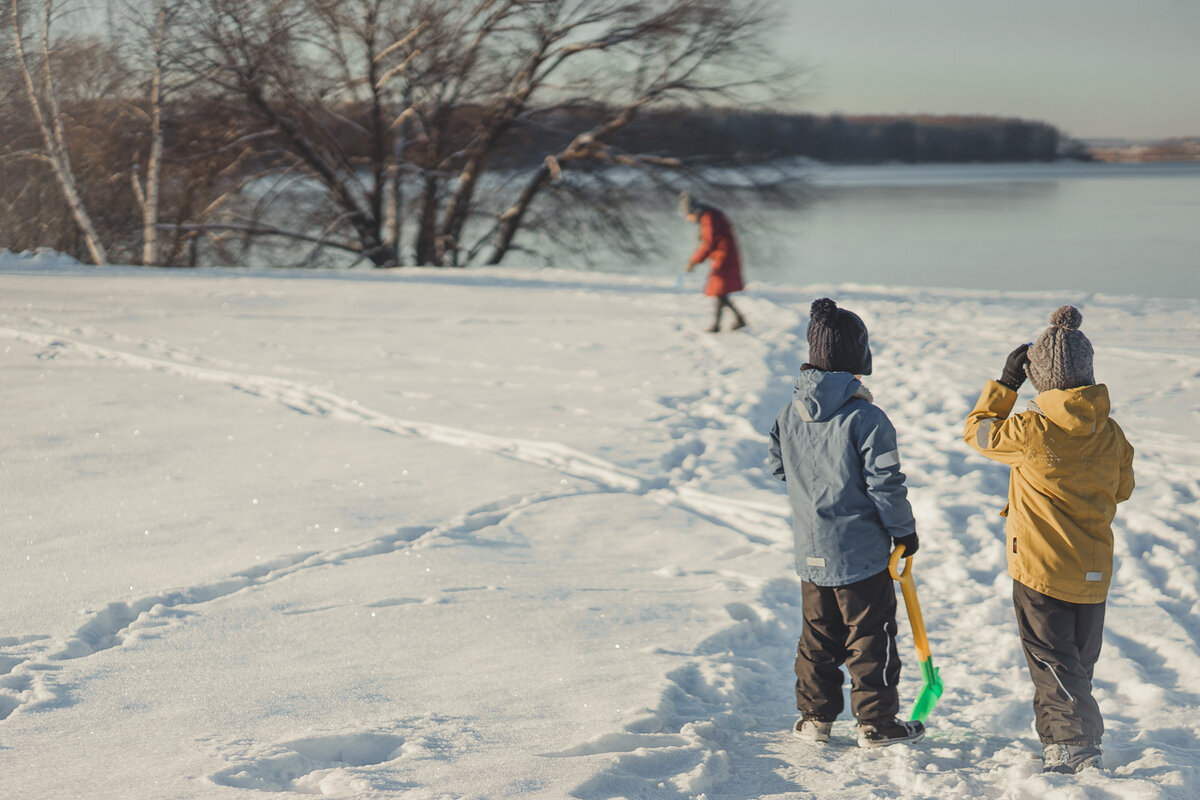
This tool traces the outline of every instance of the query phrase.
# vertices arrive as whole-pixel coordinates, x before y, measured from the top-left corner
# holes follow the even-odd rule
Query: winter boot
[[[861,748],[877,748],[903,742],[915,742],[923,738],[925,730],[923,724],[918,721],[893,721],[860,722],[858,730],[858,743]]]
[[[1087,744],[1072,744],[1052,743],[1044,746],[1043,761],[1043,772],[1073,774],[1090,767],[1101,768],[1101,751],[1098,746]]]
[[[810,719],[798,719],[794,726],[792,732],[795,737],[802,740],[817,743],[827,743],[830,739],[833,722]]]

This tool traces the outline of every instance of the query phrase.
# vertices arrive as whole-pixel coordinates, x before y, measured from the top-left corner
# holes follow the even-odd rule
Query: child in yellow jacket
[[[1111,416],[1107,386],[1094,383],[1092,345],[1079,328],[1083,316],[1074,306],[1062,306],[1051,315],[1049,328],[1032,344],[1019,346],[1009,355],[1001,379],[989,381],[966,423],[964,440],[981,454],[1011,467],[1006,530],[1006,553],[1019,632],[1035,689],[1034,706],[1045,771],[1073,773],[1100,763],[1103,720],[1091,690],[1092,673],[1100,652],[1106,601],[1113,568],[1113,521],[1117,503],[1127,500],[1133,489],[1133,449]],[[1026,411],[1010,416],[1027,374],[1039,394]]]

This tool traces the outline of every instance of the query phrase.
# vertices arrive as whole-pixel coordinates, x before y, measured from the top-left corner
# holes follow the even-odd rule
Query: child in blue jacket
[[[812,303],[808,328],[809,358],[796,381],[792,400],[781,409],[771,431],[769,462],[774,476],[786,482],[793,518],[796,570],[802,580],[803,624],[795,665],[797,706],[802,715],[792,730],[799,739],[828,742],[832,725],[843,709],[843,663],[851,677],[851,709],[858,722],[858,745],[869,748],[922,739],[925,730],[919,721],[897,721],[900,662],[896,646],[896,595],[887,564],[894,544],[904,544],[907,556],[916,552],[919,543],[900,465],[895,429],[858,378],[872,372],[867,328],[858,316],[824,297]]]

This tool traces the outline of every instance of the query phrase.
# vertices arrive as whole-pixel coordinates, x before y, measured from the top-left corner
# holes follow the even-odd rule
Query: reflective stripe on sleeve
[[[992,419],[986,419],[980,422],[977,431],[977,444],[980,449],[988,449],[990,440],[990,431],[996,421]]]
[[[892,450],[877,457],[875,466],[879,469],[884,469],[899,465],[900,463],[899,450]]]

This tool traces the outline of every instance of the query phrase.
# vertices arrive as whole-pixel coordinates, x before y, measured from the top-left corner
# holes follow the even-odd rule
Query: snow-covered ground
[[[319,794],[349,798],[1004,798],[1192,798],[1200,796],[1200,454],[1200,303],[1052,293],[993,294],[854,286],[755,286],[739,300],[752,324],[746,332],[706,335],[710,301],[668,279],[506,269],[348,273],[98,270],[12,255],[0,261],[0,520],[0,798],[271,798]],[[923,542],[914,568],[934,655],[947,687],[923,743],[868,752],[853,745],[851,720],[841,720],[828,747],[793,740],[793,649],[801,620],[784,493],[763,468],[767,430],[806,354],[804,326],[810,300],[825,294],[859,313],[871,328],[876,368],[867,383],[897,426]],[[1117,569],[1095,687],[1108,724],[1104,771],[1042,776],[1024,663],[1017,642],[1001,548],[1006,470],[972,454],[960,440],[964,416],[1014,344],[1032,339],[1059,303],[1079,304],[1118,418],[1137,450],[1137,492],[1117,513]],[[905,705],[920,685],[914,648],[901,615]]]

